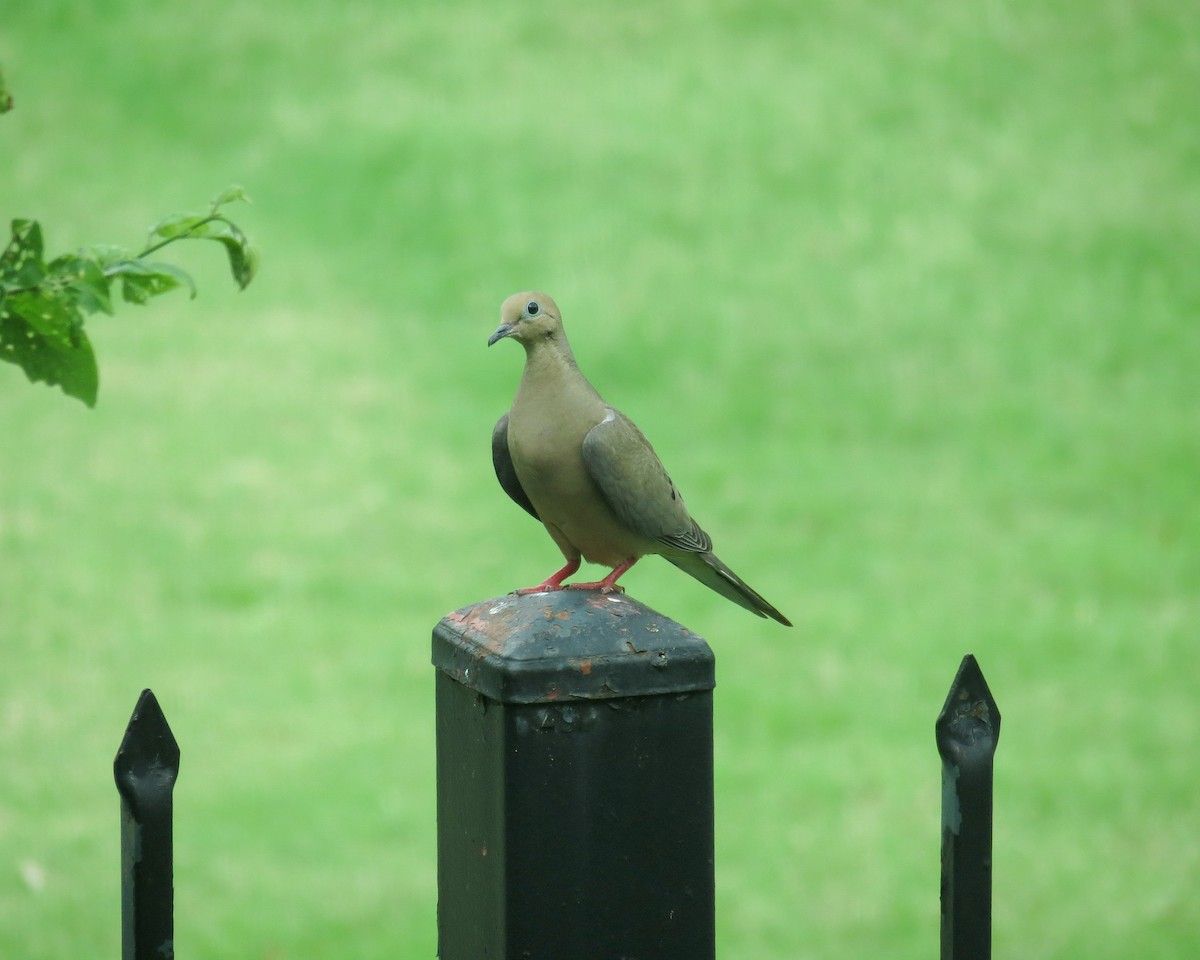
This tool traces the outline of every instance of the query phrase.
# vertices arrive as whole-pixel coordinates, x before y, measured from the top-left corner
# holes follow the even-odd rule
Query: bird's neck
[[[565,395],[587,396],[599,402],[599,396],[580,372],[571,349],[564,335],[559,331],[554,335],[526,344],[526,360],[518,395],[532,400],[540,405],[546,397],[561,397]]]
[[[572,375],[578,375],[578,367],[570,346],[564,334],[560,331],[556,331],[525,345],[526,351],[525,378],[533,377],[538,378],[543,377],[555,378]]]

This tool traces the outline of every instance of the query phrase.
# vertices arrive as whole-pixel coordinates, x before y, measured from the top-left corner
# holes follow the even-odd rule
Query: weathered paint
[[[460,682],[500,702],[536,702],[563,699],[590,699],[711,690],[715,681],[713,653],[702,638],[630,597],[593,591],[562,590],[539,594],[515,595],[481,601],[447,615],[434,631],[433,664]]]

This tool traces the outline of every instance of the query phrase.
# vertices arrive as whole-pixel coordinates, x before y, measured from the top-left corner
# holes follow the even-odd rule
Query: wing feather
[[[512,461],[507,439],[509,417],[506,412],[495,425],[492,437],[492,457],[497,478],[501,486],[511,499],[536,519],[541,519],[521,484]]]
[[[649,442],[632,421],[610,407],[608,415],[587,433],[583,441],[582,456],[586,471],[617,518],[637,534],[676,549],[699,553],[711,550],[711,540],[690,516],[682,498]]]

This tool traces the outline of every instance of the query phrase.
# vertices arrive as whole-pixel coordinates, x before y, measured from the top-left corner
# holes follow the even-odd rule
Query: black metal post
[[[991,948],[993,789],[993,762],[1002,718],[974,656],[965,655],[935,725],[937,746],[943,762],[941,913],[941,960],[990,960]]]
[[[447,616],[435,627],[438,849],[438,954],[442,960],[709,960],[715,955],[714,912],[712,724],[713,654],[702,638],[626,596],[566,590],[548,594],[504,597],[475,604]]]
[[[114,761],[114,775],[121,798],[122,820],[122,960],[170,960],[174,957],[173,934],[173,872],[172,791],[178,772],[179,748],[153,693],[147,688],[139,698]]]

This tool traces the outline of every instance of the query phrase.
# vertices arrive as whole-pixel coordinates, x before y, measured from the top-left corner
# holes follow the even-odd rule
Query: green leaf
[[[57,258],[48,265],[48,277],[57,281],[74,303],[87,313],[103,312],[109,315],[114,314],[110,293],[110,282],[97,262],[93,259],[78,255],[67,254]]]
[[[90,407],[95,405],[98,391],[99,377],[93,349],[82,328],[81,318],[67,319],[65,326],[74,332],[64,340],[60,316],[48,321],[45,315],[38,313],[38,325],[34,325],[18,307],[33,302],[20,300],[20,295],[9,298],[0,314],[0,359],[16,364],[21,367],[30,381],[57,385],[68,395],[79,399]],[[50,328],[51,333],[44,333],[38,326]]]
[[[153,245],[159,240],[172,240],[188,235],[208,219],[207,215],[183,213],[168,216],[159,221],[150,231],[147,246]]]
[[[251,202],[244,190],[240,185],[231,185],[213,198],[211,202],[211,210],[215,212],[220,207],[229,203],[237,201]]]
[[[111,266],[119,261],[132,259],[132,253],[126,248],[109,244],[95,244],[82,248],[79,252],[80,257],[94,260],[103,272]]]
[[[120,277],[122,281],[122,296],[128,302],[144,304],[152,297],[160,295],[182,286],[189,289],[191,299],[196,296],[196,288],[191,276],[181,269],[169,263],[137,260],[123,260],[111,265],[104,273],[109,277]]]
[[[0,255],[0,280],[11,288],[35,287],[45,276],[45,265],[43,261],[43,241],[40,225],[35,221],[15,218],[11,223],[11,234],[9,243]]]
[[[89,313],[102,312],[110,316],[115,315],[111,300],[110,282],[96,262],[84,259],[81,263],[82,268],[79,274],[70,284],[82,309]]]
[[[112,282],[119,279],[124,300],[140,304],[178,287],[186,287],[194,299],[197,291],[190,274],[170,263],[145,260],[152,252],[181,239],[209,239],[224,246],[235,281],[243,290],[257,274],[259,255],[239,227],[217,211],[223,204],[249,200],[241,186],[231,186],[214,197],[209,214],[181,213],[162,218],[151,230],[146,248],[136,256],[123,247],[98,244],[58,257],[46,265],[41,228],[35,220],[13,219],[9,241],[0,252],[0,359],[21,366],[31,380],[57,384],[68,394],[94,406],[98,389],[98,373],[92,347],[83,329],[84,315],[99,312],[113,314]]]
[[[245,289],[257,272],[258,254],[251,248],[248,238],[233,222],[218,213],[206,217],[190,214],[179,214],[164,219],[151,230],[147,252],[174,240],[187,239],[208,239],[220,243],[225,247],[233,276],[240,289]],[[216,199],[223,202],[243,196],[239,188],[230,188]]]
[[[245,289],[255,276],[259,263],[257,252],[252,248],[246,235],[232,222],[222,217],[215,217],[194,234],[197,238],[210,239],[220,243],[225,247],[232,274],[240,289]]]
[[[221,215],[213,215],[202,219],[202,223],[191,233],[189,238],[221,240],[227,238],[245,240],[244,235],[236,225]]]
[[[3,75],[2,71],[0,71],[0,114],[9,112],[13,107],[13,98]]]
[[[22,318],[28,328],[46,340],[64,349],[69,349],[76,345],[82,326],[82,318],[78,310],[60,290],[39,290],[15,294],[9,297],[5,305],[5,312]]]
[[[239,241],[229,238],[220,238],[220,242],[225,246],[229,261],[232,274],[240,289],[244,290],[256,275],[259,263],[258,251],[252,247],[244,236]]]

